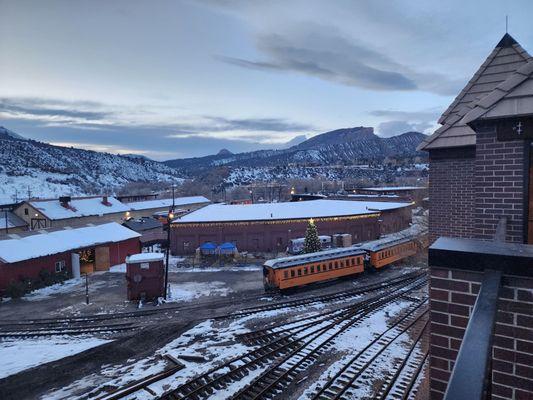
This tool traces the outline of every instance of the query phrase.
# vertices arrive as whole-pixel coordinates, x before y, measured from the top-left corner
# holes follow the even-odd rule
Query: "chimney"
[[[59,201],[62,207],[66,208],[70,208],[70,206],[69,204],[71,200],[71,197],[69,196],[61,196],[60,198],[59,196]]]
[[[108,200],[108,196],[106,195],[105,194],[102,198],[102,204],[106,206],[110,206],[112,205]]]

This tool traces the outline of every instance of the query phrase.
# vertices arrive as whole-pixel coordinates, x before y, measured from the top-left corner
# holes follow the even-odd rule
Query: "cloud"
[[[13,118],[29,118],[49,120],[87,120],[92,121],[105,119],[111,116],[111,112],[90,110],[88,109],[100,106],[100,104],[92,102],[67,102],[59,100],[32,98],[0,98],[0,111],[6,119],[9,116]]]
[[[387,121],[379,124],[377,129],[380,136],[385,137],[389,137],[398,135],[403,133],[412,131],[423,132],[429,128],[433,126],[428,123],[410,123],[406,121]]]
[[[380,136],[387,137],[393,136],[410,131],[416,131],[424,133],[429,133],[427,131],[436,126],[436,122],[440,114],[440,112],[436,109],[426,109],[428,110],[412,111],[390,110],[374,110],[369,112],[370,115],[383,118],[388,120],[378,124],[377,131]]]
[[[313,23],[292,26],[281,34],[259,34],[256,39],[258,49],[265,58],[257,60],[221,55],[215,56],[219,61],[244,68],[260,70],[285,71],[299,73],[350,86],[373,90],[410,91],[421,90],[444,95],[455,94],[462,82],[449,79],[441,74],[418,71],[397,62],[385,54],[355,38],[345,34],[333,26],[326,26]]]
[[[291,121],[281,118],[229,118],[213,115],[205,115],[181,117],[167,114],[158,114],[158,110],[147,107],[122,107],[93,102],[78,101],[70,102],[53,99],[16,97],[18,98],[0,98],[0,121],[15,132],[32,139],[84,148],[111,152],[144,154],[157,159],[176,157],[200,156],[215,153],[224,147],[236,152],[277,147],[280,144],[284,144],[298,134],[315,132],[316,128],[308,124]]]

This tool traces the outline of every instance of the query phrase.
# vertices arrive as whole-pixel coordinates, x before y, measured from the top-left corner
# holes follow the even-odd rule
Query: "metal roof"
[[[364,250],[352,247],[345,248],[329,250],[306,254],[289,257],[267,260],[264,265],[273,269],[280,269],[305,264],[305,263],[318,262],[336,259],[338,258],[365,254]]]

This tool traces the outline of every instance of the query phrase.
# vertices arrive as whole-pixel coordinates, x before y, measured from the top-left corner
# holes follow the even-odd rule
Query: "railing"
[[[490,371],[492,340],[495,323],[502,271],[485,270],[479,293],[466,329],[458,355],[444,396],[445,400],[480,400],[486,398],[489,385],[487,384],[490,377]]]

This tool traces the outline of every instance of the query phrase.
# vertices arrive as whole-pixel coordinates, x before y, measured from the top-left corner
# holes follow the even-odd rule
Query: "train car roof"
[[[273,269],[280,269],[293,266],[300,265],[304,263],[323,261],[341,257],[357,255],[361,255],[365,253],[365,251],[359,248],[349,247],[347,248],[335,249],[306,254],[299,255],[268,260],[264,263],[264,265]]]
[[[405,243],[412,241],[415,237],[409,236],[408,237],[398,238],[385,238],[372,241],[360,244],[354,245],[358,248],[367,251],[376,252],[388,248],[388,247]]]

